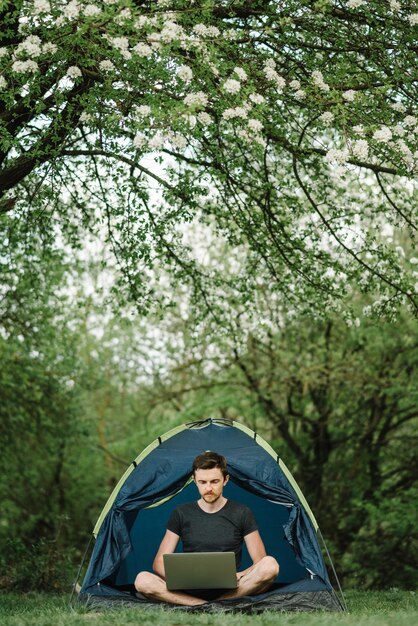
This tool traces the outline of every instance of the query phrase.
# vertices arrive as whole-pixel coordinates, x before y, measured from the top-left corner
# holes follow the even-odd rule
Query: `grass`
[[[266,612],[257,616],[241,614],[191,614],[176,610],[175,612],[162,609],[147,610],[134,608],[127,608],[101,612],[88,612],[81,606],[71,610],[68,603],[69,598],[64,596],[30,593],[26,594],[8,593],[0,593],[0,623],[4,626],[86,626],[90,624],[117,626],[185,626],[189,625],[256,626],[296,626],[332,626],[336,624],[343,626],[410,626],[418,623],[418,593],[405,591],[392,590],[384,592],[347,592],[346,596],[349,612],[344,614],[319,612],[313,613],[288,613]]]

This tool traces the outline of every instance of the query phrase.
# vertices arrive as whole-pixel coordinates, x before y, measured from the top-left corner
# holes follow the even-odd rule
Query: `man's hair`
[[[225,457],[215,452],[210,451],[206,451],[195,458],[193,464],[193,476],[197,470],[202,469],[212,469],[218,467],[221,471],[224,478],[228,475],[227,462]]]

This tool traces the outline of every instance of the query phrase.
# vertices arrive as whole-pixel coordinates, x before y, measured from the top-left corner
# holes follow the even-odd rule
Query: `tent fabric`
[[[130,608],[180,610],[196,613],[239,612],[254,614],[261,613],[267,610],[272,611],[312,612],[318,610],[339,612],[343,610],[340,601],[333,591],[329,590],[321,581],[308,579],[304,581],[273,589],[265,593],[253,596],[247,596],[233,600],[216,600],[197,607],[188,607],[151,601],[140,594],[127,594],[122,592],[112,593],[102,587],[102,595],[96,595],[84,594],[82,599],[87,608],[91,610],[99,610],[105,608],[116,608],[122,605]]]
[[[257,436],[252,436],[230,423],[208,420],[191,426],[166,439],[162,436],[160,445],[152,450],[127,476],[99,528],[94,549],[82,588],[82,595],[112,597],[132,593],[134,577],[126,581],[128,589],[120,591],[123,586],[117,584],[118,574],[138,547],[132,544],[131,532],[137,517],[150,511],[151,507],[173,496],[170,506],[175,506],[178,495],[190,479],[192,463],[196,455],[206,450],[213,450],[227,457],[230,482],[244,496],[261,498],[274,504],[285,517],[281,534],[288,542],[295,561],[302,569],[304,578],[313,577],[324,585],[324,589],[316,592],[331,595],[332,589],[320,550],[312,519],[301,503],[295,491],[274,457],[262,446],[257,443]],[[162,516],[166,505],[156,507]],[[164,522],[160,521],[160,534],[164,528]]]

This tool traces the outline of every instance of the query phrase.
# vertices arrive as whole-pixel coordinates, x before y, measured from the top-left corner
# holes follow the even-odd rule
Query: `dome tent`
[[[193,459],[203,451],[213,450],[227,457],[230,480],[223,491],[226,497],[250,506],[255,516],[268,554],[276,557],[280,565],[280,573],[271,590],[261,595],[230,600],[214,601],[199,607],[180,607],[185,610],[242,610],[256,612],[267,610],[343,610],[331,585],[317,539],[318,524],[305,498],[286,466],[269,445],[260,436],[241,424],[225,420],[210,419],[180,426],[161,436],[146,448],[130,465],[111,494],[97,522],[93,532],[96,541],[79,597],[92,606],[113,604],[118,601],[135,603],[139,606],[153,606],[157,604],[135,593],[134,582],[137,573],[142,570],[152,571],[152,563],[165,530],[165,524],[172,510],[180,503],[196,499],[196,488],[192,481],[191,471]],[[252,564],[244,546],[242,569]]]

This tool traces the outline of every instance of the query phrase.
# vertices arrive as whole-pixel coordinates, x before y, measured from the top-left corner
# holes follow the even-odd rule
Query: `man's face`
[[[212,469],[199,469],[195,471],[194,479],[200,495],[205,502],[212,504],[216,502],[222,495],[224,485],[228,482],[229,476],[224,479],[222,472],[219,468],[216,467]]]

